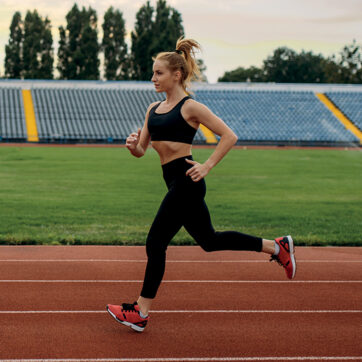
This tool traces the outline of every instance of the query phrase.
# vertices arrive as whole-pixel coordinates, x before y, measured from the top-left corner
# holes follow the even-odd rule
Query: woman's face
[[[161,60],[156,60],[153,65],[153,75],[151,80],[154,84],[156,92],[165,92],[171,89],[179,82],[177,72],[171,72],[168,66],[168,62]]]

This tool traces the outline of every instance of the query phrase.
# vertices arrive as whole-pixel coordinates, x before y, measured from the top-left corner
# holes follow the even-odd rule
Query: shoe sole
[[[288,238],[290,254],[291,262],[292,260],[293,271],[292,275],[290,279],[293,279],[295,277],[296,271],[296,263],[294,255],[294,243],[292,238],[289,234],[287,237]]]
[[[144,328],[145,327],[140,327],[136,325],[129,322],[123,321],[118,318],[117,317],[116,315],[112,313],[108,307],[108,305],[106,308],[109,314],[118,322],[126,326],[128,326],[132,328],[134,330],[138,332],[143,332]]]

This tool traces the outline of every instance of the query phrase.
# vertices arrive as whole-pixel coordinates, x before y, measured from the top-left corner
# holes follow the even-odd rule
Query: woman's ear
[[[176,80],[178,81],[181,80],[181,75],[182,77],[181,72],[182,71],[178,70],[174,72],[175,81]]]

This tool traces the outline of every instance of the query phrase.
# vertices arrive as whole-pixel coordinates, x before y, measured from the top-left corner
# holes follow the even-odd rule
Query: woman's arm
[[[195,183],[205,177],[215,165],[219,163],[236,142],[238,138],[230,128],[206,106],[193,100],[190,100],[185,103],[184,107],[185,117],[191,121],[195,121],[202,124],[220,137],[220,140],[214,151],[206,162],[202,164],[200,164],[194,161],[187,161],[194,165],[194,166],[187,171],[186,175],[189,175]]]
[[[144,156],[145,153],[148,147],[150,140],[150,135],[148,129],[148,121],[149,113],[150,109],[158,102],[153,102],[148,108],[146,113],[144,125],[142,129],[138,129],[137,133],[131,133],[127,139],[126,142],[126,147],[128,148],[132,155],[138,158]]]

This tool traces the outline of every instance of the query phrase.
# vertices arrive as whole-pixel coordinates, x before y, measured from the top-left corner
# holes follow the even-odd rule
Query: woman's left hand
[[[204,178],[209,172],[210,171],[209,167],[204,164],[201,164],[192,160],[186,159],[184,160],[190,164],[194,166],[187,170],[186,175],[191,177],[192,181],[197,182]]]

